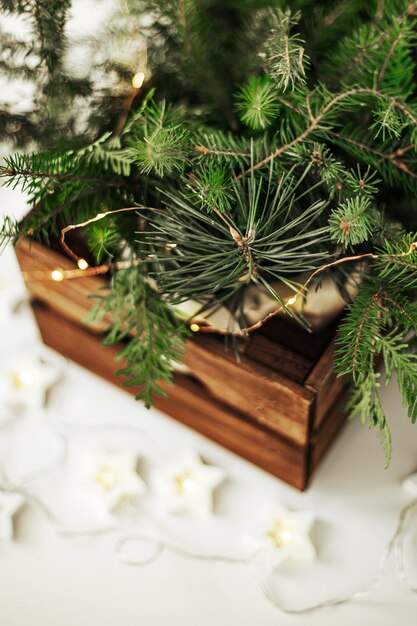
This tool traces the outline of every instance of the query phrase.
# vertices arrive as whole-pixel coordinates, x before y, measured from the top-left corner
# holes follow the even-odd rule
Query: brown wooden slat
[[[96,293],[107,284],[104,278],[97,276],[57,282],[49,280],[39,280],[31,279],[26,281],[27,288],[35,298],[47,303],[63,316],[78,323],[85,324],[85,319],[93,304],[90,296]],[[66,270],[71,269],[76,269],[75,263],[63,256],[35,242],[30,243],[26,240],[21,240],[15,249],[18,260],[22,270],[29,272],[51,270],[58,268]],[[103,332],[109,324],[104,320],[99,323],[89,323],[88,327],[95,332]]]
[[[222,345],[213,338],[200,336],[198,342],[189,342],[185,356],[185,363],[193,373],[209,390],[212,396],[274,430],[298,445],[303,446],[307,445],[309,433],[312,404],[315,398],[315,393],[288,379],[273,370],[242,355],[238,363],[232,351],[226,351]]]
[[[273,341],[262,335],[258,334],[253,334],[249,339],[244,347],[243,351],[245,355],[259,362],[284,375],[290,379],[300,384],[304,383],[306,378],[315,363],[312,359],[308,359],[302,355],[286,348],[277,342]]]
[[[335,347],[335,339],[333,339],[321,356],[305,381],[305,387],[316,394],[316,404],[312,426],[315,430],[320,427],[328,412],[335,403],[346,385],[346,379],[343,377],[337,377],[333,369],[333,362]]]
[[[333,405],[323,421],[320,428],[312,435],[311,444],[311,452],[308,471],[310,475],[314,471],[328,449],[332,442],[339,432],[346,421],[347,417],[347,413],[344,409],[347,393],[342,393],[334,405]]]

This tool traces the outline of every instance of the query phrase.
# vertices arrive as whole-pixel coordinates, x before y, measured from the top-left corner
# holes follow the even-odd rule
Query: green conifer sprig
[[[391,455],[391,436],[388,423],[379,399],[380,377],[378,370],[381,360],[385,368],[387,385],[396,371],[398,386],[410,418],[414,422],[417,418],[417,357],[409,349],[405,338],[409,331],[416,332],[417,326],[417,302],[415,298],[415,291],[417,287],[417,273],[414,268],[412,275],[412,281],[409,285],[410,296],[403,295],[395,284],[393,268],[388,255],[379,260],[380,267],[387,268],[380,271],[380,278],[365,277],[358,294],[348,308],[347,314],[339,329],[337,342],[339,347],[335,356],[335,367],[340,374],[353,376],[354,388],[348,406],[353,415],[359,415],[363,422],[368,422],[371,427],[377,427],[385,450],[388,465]],[[407,257],[397,261],[409,262]]]
[[[89,316],[90,320],[97,320],[109,319],[109,331],[105,340],[105,345],[117,344],[124,340],[129,339],[117,357],[124,365],[117,373],[125,378],[123,385],[139,387],[136,399],[143,399],[146,407],[150,408],[154,395],[167,396],[166,392],[160,384],[171,385],[173,380],[172,364],[182,361],[184,346],[184,341],[188,334],[187,327],[173,316],[172,312],[153,289],[149,286],[143,274],[134,267],[130,269],[120,270],[113,276],[111,285],[106,294],[95,296],[98,301]]]
[[[270,125],[278,115],[280,108],[279,104],[276,99],[276,89],[271,81],[266,77],[260,77],[252,76],[247,85],[243,86],[237,94],[236,98],[237,106],[242,122],[254,130],[264,129]]]
[[[165,193],[165,210],[151,212],[148,218],[150,228],[136,234],[141,251],[152,258],[148,271],[174,305],[191,298],[211,304],[214,299],[227,300],[239,292],[243,293],[245,286],[254,282],[269,290],[286,309],[285,304],[271,286],[272,281],[281,280],[297,291],[297,284],[292,277],[316,269],[324,259],[324,252],[328,238],[328,227],[326,221],[326,199],[314,200],[314,187],[303,191],[302,184],[311,166],[307,167],[298,178],[291,171],[276,185],[274,178],[274,168],[271,163],[267,181],[253,175],[240,181],[231,182],[230,210],[220,213],[214,205],[207,206],[207,199],[198,197],[193,201],[183,195]]]
[[[329,224],[332,240],[342,244],[346,247],[350,245],[354,246],[370,239],[373,228],[372,215],[370,211],[370,202],[368,198],[363,198],[357,196],[351,199],[347,199],[332,212],[329,219]]]
[[[265,62],[268,72],[276,84],[279,91],[285,92],[289,87],[293,89],[295,85],[305,82],[306,67],[308,60],[304,48],[304,42],[297,32],[292,32],[293,28],[299,24],[301,13],[291,13],[291,9],[270,9],[265,12],[265,20],[268,26],[268,34],[263,44],[261,55],[265,58]]]
[[[5,216],[0,226],[0,254],[5,247],[9,244],[14,242],[17,238],[19,234],[20,230],[19,225],[17,221],[7,216]]]

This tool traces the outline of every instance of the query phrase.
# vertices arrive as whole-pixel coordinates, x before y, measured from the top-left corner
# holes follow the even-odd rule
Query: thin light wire
[[[417,586],[412,584],[405,568],[403,556],[404,550],[404,540],[412,514],[417,508],[417,499],[400,510],[396,530],[383,551],[379,564],[377,573],[371,582],[362,588],[348,595],[332,597],[320,602],[304,607],[290,607],[280,600],[268,584],[263,576],[257,573],[255,579],[263,595],[272,605],[283,613],[297,615],[312,613],[327,607],[348,604],[369,594],[376,589],[383,575],[386,563],[395,549],[397,572],[402,583],[410,592],[417,593]],[[182,556],[192,559],[204,561],[217,561],[226,563],[245,564],[253,563],[260,553],[257,552],[245,558],[214,554],[213,555],[196,553],[164,539],[163,540],[152,537],[144,533],[133,532],[118,539],[114,547],[115,552],[120,559],[127,564],[132,565],[142,566],[154,561],[167,549]],[[126,553],[126,546],[133,541],[147,542],[155,545],[152,555],[144,559],[133,557]]]
[[[148,560],[138,559],[132,556],[126,554],[125,549],[128,544],[136,541],[155,544],[155,552],[152,556],[152,562],[162,554],[165,549],[169,549],[172,552],[190,559],[206,561],[214,561],[228,563],[236,563],[238,564],[247,563],[253,558],[252,555],[248,557],[237,557],[221,554],[202,554],[187,549],[173,542],[163,539],[154,538],[145,533],[135,532],[121,537],[117,540],[114,547],[116,553],[122,561],[130,565],[136,565],[141,566],[147,564]]]

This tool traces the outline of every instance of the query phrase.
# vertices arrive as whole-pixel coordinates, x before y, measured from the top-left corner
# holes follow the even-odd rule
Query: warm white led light
[[[133,76],[132,80],[132,84],[133,88],[137,89],[141,88],[145,79],[145,74],[142,72],[138,72]]]
[[[34,375],[32,371],[24,369],[18,371],[13,374],[13,386],[17,389],[21,389],[29,386],[33,384],[34,380]]]
[[[54,269],[51,273],[51,279],[56,282],[61,282],[64,278],[64,274],[62,270],[60,269]]]
[[[77,262],[78,266],[80,270],[86,270],[89,266],[87,262],[84,258],[79,258]]]

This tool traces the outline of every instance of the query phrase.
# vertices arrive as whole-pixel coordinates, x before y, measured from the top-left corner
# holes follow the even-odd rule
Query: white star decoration
[[[6,364],[0,366],[0,417],[9,410],[24,410],[42,407],[45,403],[46,393],[49,388],[59,379],[60,373],[56,367],[44,361],[36,354],[27,354],[14,359]]]
[[[197,454],[190,452],[181,458],[153,472],[152,480],[162,509],[168,513],[185,513],[199,515],[209,514],[213,508],[213,492],[225,478],[225,471],[219,468],[205,464]]]
[[[146,490],[145,484],[136,471],[137,455],[127,451],[119,452],[111,452],[83,448],[73,449],[72,463],[76,485],[80,491],[89,493],[101,503],[109,512],[113,512],[121,505],[131,502]]]
[[[260,528],[254,534],[260,552],[267,553],[271,560],[273,567],[278,567],[284,560],[302,560],[309,561],[316,558],[316,551],[310,537],[310,533],[314,520],[313,513],[306,511],[293,511],[279,504],[268,507],[262,512]]]
[[[13,515],[20,509],[25,499],[19,494],[0,491],[0,540],[5,541],[10,541],[13,537]]]

